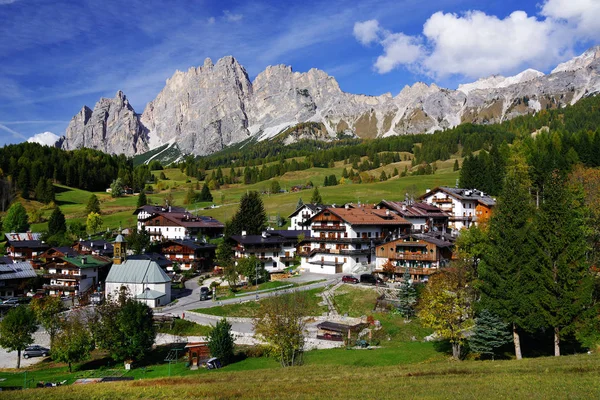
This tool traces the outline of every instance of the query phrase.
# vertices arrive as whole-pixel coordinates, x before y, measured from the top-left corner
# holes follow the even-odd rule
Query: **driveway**
[[[16,368],[17,362],[17,351],[7,352],[6,349],[0,347],[0,368]],[[48,334],[41,327],[34,335],[34,344],[40,345],[46,347],[50,348],[50,339]],[[44,357],[35,357],[27,359],[21,358],[21,367],[24,367],[32,365],[44,360]]]

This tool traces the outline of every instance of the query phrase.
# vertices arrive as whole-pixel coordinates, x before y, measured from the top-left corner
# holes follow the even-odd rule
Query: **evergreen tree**
[[[197,195],[192,185],[190,185],[186,194],[186,197],[184,201],[184,204],[190,205],[196,202],[197,200]]]
[[[302,198],[300,197],[298,200],[298,201],[296,205],[296,209],[298,209],[304,205]]]
[[[213,201],[213,197],[208,186],[205,183],[202,188],[201,192],[199,196],[199,201],[205,201],[209,202]]]
[[[231,332],[231,324],[224,318],[219,321],[216,324],[208,334],[208,345],[211,355],[220,359],[223,364],[226,365],[232,361],[234,356],[234,338]]]
[[[143,206],[147,204],[147,198],[146,194],[145,189],[141,189],[140,193],[139,194],[137,202],[137,206],[138,208]]]
[[[55,193],[54,186],[51,180],[50,179],[46,179],[45,188],[43,199],[44,204],[49,204],[55,200]]]
[[[23,167],[22,167],[19,173],[17,182],[23,199],[29,199],[29,192],[30,188],[29,183],[29,177],[27,168]]]
[[[403,275],[403,280],[400,285],[398,292],[398,312],[405,318],[409,319],[413,317],[415,313],[415,308],[417,300],[417,295],[416,291],[414,287],[410,282],[410,275],[409,268],[405,268],[405,271]]]
[[[458,159],[456,159],[454,163],[453,170],[454,171],[458,171],[460,169]]]
[[[36,200],[40,201],[45,203],[46,180],[42,177],[40,177],[36,186],[35,191],[35,196]]]
[[[338,184],[336,176],[333,174],[329,176],[329,186],[336,186]]]
[[[53,211],[49,219],[48,224],[48,232],[49,236],[52,236],[66,233],[66,229],[67,230],[65,217],[64,215],[58,206],[56,206]]]
[[[399,173],[397,168],[395,166],[394,169],[392,173],[392,176],[398,176]]]
[[[248,235],[255,235],[259,234],[267,228],[267,217],[262,200],[259,193],[256,191],[250,191],[243,195],[240,201],[240,207],[226,228],[226,236],[239,235],[242,231],[246,231]]]
[[[574,332],[576,319],[589,307],[592,296],[592,277],[589,273],[589,265],[586,259],[588,248],[586,241],[586,231],[582,198],[575,198],[565,184],[565,180],[557,170],[549,177],[544,185],[543,200],[536,216],[535,225],[536,230],[535,241],[537,251],[536,260],[540,268],[542,287],[545,293],[542,299],[542,310],[548,325],[554,329],[554,340],[555,356],[560,356],[560,339]]]
[[[475,320],[475,325],[472,336],[469,337],[469,346],[472,351],[484,355],[488,355],[494,358],[496,349],[506,344],[511,342],[512,338],[508,325],[499,317],[484,308]]]
[[[29,221],[27,213],[25,209],[21,203],[15,202],[9,208],[5,217],[3,221],[3,228],[5,232],[11,232],[16,233],[29,231]]]
[[[504,322],[511,325],[517,360],[522,358],[519,330],[523,329],[531,331],[542,326],[544,322],[538,307],[540,294],[535,267],[535,254],[530,218],[534,213],[528,190],[529,184],[526,166],[522,160],[516,159],[508,174],[500,200],[495,208],[489,227],[489,246],[479,264],[479,277],[481,281],[481,306],[501,317]]]
[[[386,181],[388,179],[386,174],[384,170],[382,170],[382,171],[379,178],[380,181]]]
[[[273,180],[271,183],[270,188],[270,192],[273,194],[279,193],[281,191],[281,187],[278,181],[277,180]]]
[[[92,212],[100,214],[101,212],[100,207],[100,203],[98,197],[94,194],[92,194],[89,198],[85,209],[86,215],[90,214]]]
[[[315,187],[313,191],[312,196],[310,202],[312,204],[323,204],[323,200],[319,192],[317,187]]]
[[[326,187],[330,186],[329,182],[329,178],[330,177],[326,176],[325,175],[324,182],[323,186]]]

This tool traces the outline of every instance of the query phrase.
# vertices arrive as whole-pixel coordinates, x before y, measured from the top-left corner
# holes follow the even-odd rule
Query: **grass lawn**
[[[253,301],[245,301],[247,302],[212,307],[192,310],[199,313],[228,317],[243,317],[252,318],[259,307],[259,302]],[[309,315],[317,316],[322,314],[327,311],[327,306],[319,306],[319,304],[322,300],[320,294],[324,288],[316,288],[302,292],[309,300]],[[292,294],[284,294],[281,296],[289,296]],[[261,294],[261,298],[264,298],[264,294]]]
[[[351,317],[359,317],[372,314],[376,303],[377,293],[374,287],[366,287],[358,285],[343,284],[343,285],[336,289],[333,299],[334,304],[339,314],[343,315],[347,314]]]
[[[14,399],[120,399],[143,398],[166,399],[209,398],[290,399],[311,398],[358,399],[382,399],[413,398],[476,399],[487,398],[534,399],[597,398],[600,358],[597,354],[500,361],[473,361],[451,362],[431,349],[432,345],[425,343],[408,343],[403,348],[366,350],[323,350],[306,353],[305,366],[283,369],[271,358],[250,358],[216,371],[187,371],[183,363],[172,365],[170,379],[166,364],[146,367],[145,378],[152,378],[161,372],[163,378],[80,386],[71,386],[4,393],[2,397]],[[130,375],[144,378],[143,370],[135,369]],[[41,372],[31,371],[33,377],[42,376]],[[24,374],[18,374],[21,383]],[[13,385],[19,382],[10,380]]]
[[[164,323],[159,326],[157,332],[164,333],[181,336],[207,336],[212,329],[212,326],[202,325],[198,324],[192,321],[181,319],[174,319],[172,329],[170,323]]]

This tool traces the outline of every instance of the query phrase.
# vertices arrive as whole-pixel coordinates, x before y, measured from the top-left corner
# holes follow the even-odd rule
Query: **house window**
[[[356,261],[357,264],[359,262],[359,258],[357,256]]]
[[[277,266],[277,262],[273,262],[273,268],[276,268]]]

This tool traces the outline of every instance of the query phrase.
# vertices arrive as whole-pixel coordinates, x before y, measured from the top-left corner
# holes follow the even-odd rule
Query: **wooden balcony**
[[[408,253],[394,253],[390,258],[390,259],[395,260],[407,260],[412,261],[410,260],[419,261],[429,261],[433,262],[437,261],[436,256],[433,254],[429,255],[431,254],[415,253],[410,252]]]
[[[346,230],[346,227],[343,225],[320,225],[314,224],[311,228],[316,231],[342,231],[342,232]]]
[[[43,277],[47,279],[56,279],[71,280],[75,280],[86,279],[88,275],[84,274],[79,275],[71,274],[63,274],[53,273],[55,274],[47,273],[49,274],[44,274]]]
[[[49,290],[68,291],[78,291],[79,289],[79,285],[73,285],[69,286],[44,284],[43,287],[44,289]]]

